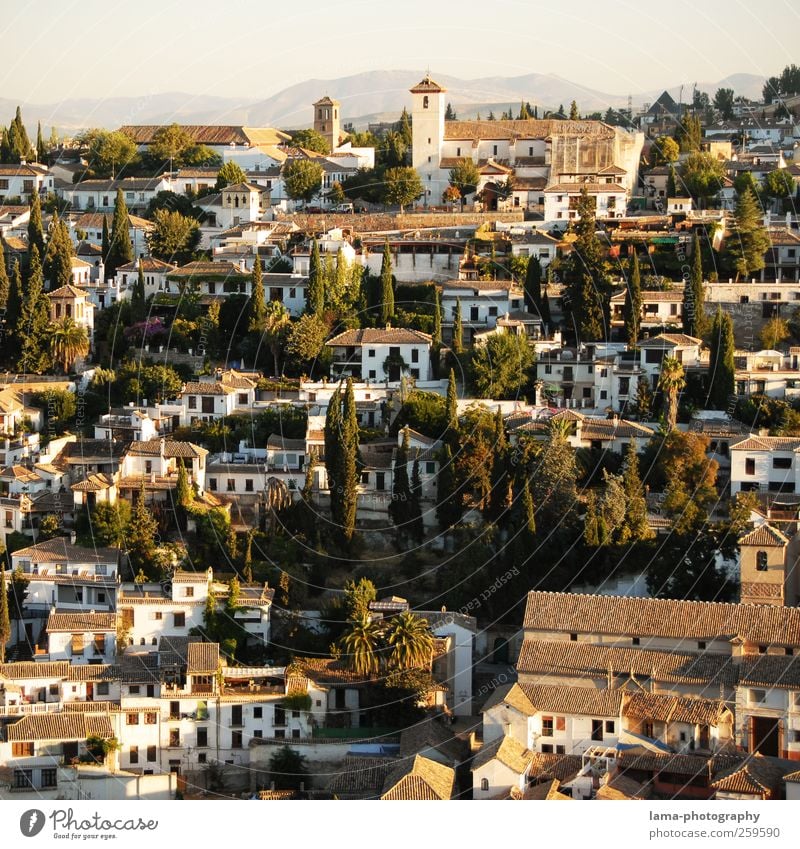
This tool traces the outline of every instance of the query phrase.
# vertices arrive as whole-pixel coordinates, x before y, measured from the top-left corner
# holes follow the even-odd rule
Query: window
[[[745,475],[755,475],[755,458],[745,458]]]
[[[138,746],[131,746],[129,752],[129,764],[138,764],[139,760]]]
[[[174,728],[169,730],[169,746],[174,748],[180,746],[180,729]]]
[[[255,490],[254,489],[253,479],[246,479],[245,482],[245,492],[251,493]]]
[[[429,107],[429,98],[426,94],[423,98],[423,109],[428,109]],[[429,138],[428,143],[430,143],[430,139]]]
[[[241,705],[234,705],[231,709],[231,726],[239,726],[243,724],[243,710]]]
[[[33,789],[32,770],[15,770],[14,777],[14,786],[18,789]]]
[[[41,784],[42,788],[52,788],[57,786],[57,770],[54,768],[45,768],[41,770]]]
[[[615,734],[615,720],[606,720],[605,725],[605,734]]]
[[[202,413],[213,414],[214,412],[214,397],[202,397],[201,401],[202,403]]]
[[[385,473],[381,472],[376,472],[375,479],[375,489],[378,491],[385,491]]]
[[[766,691],[762,689],[750,689],[749,694],[749,700],[751,704],[763,704],[766,700]]]
[[[541,749],[542,753],[553,753],[553,745],[551,744],[542,744]]]
[[[578,634],[576,633],[571,633],[570,636],[570,640],[573,641],[577,641],[578,639]]]
[[[254,707],[253,714],[254,719],[261,719],[263,716],[263,708],[259,706],[260,707]]]
[[[83,655],[84,648],[83,645],[83,634],[72,634],[71,642],[72,654],[74,656],[79,655]]]
[[[188,401],[188,409],[193,410],[197,409],[197,396],[189,396]]]
[[[262,739],[263,737],[263,733],[262,729],[257,729],[253,731],[253,738],[256,739]]]
[[[765,551],[758,551],[756,557],[756,571],[768,571],[768,553]]]
[[[177,701],[171,701],[170,704],[169,719],[178,719],[180,716],[180,703]]]
[[[292,299],[296,299],[296,287],[290,287],[289,292],[289,298]]]
[[[207,761],[207,757],[206,753],[199,753],[198,756],[198,763],[201,764],[205,764]]]
[[[556,745],[555,750],[557,755],[558,754],[565,754],[565,746],[563,745]]]
[[[34,755],[34,744],[31,740],[27,742],[16,742],[12,744],[12,757],[30,757]]]
[[[489,790],[489,782],[487,778],[482,778],[481,781],[481,790],[485,792]]]
[[[697,645],[698,649],[698,650],[702,650],[706,649],[706,642],[704,641],[699,641]]]
[[[139,724],[139,713],[134,712],[126,714],[126,725],[130,726],[134,726]]]
[[[208,743],[208,731],[207,727],[197,727],[197,746],[202,748],[207,747]]]
[[[300,737],[300,730],[298,729],[292,729],[292,738],[299,739]]]
[[[105,695],[105,696],[109,695],[109,682],[101,682],[97,684],[96,691],[98,695]]]
[[[217,490],[217,482],[216,478],[209,478],[208,482],[209,484],[209,490],[213,492]]]
[[[597,742],[601,742],[603,737],[603,721],[598,719],[592,719],[591,724],[592,722],[591,740]]]
[[[162,621],[163,619],[163,612],[161,611],[158,611],[154,612],[154,620],[157,621]]]
[[[436,466],[435,461],[425,461],[425,473],[431,475],[435,474]]]
[[[145,473],[147,474],[151,474],[153,470],[152,465],[152,461],[149,460],[145,462]]]
[[[233,730],[231,738],[231,748],[238,749],[242,748],[242,730]]]
[[[185,612],[176,612],[173,614],[174,620],[174,627],[179,628],[185,627]]]
[[[227,492],[235,492],[236,487],[235,486],[235,479],[227,479],[226,488]]]
[[[144,715],[146,725],[155,725],[157,722],[157,712],[146,712]]]
[[[275,739],[285,739],[285,730],[283,729],[277,729],[274,735]]]
[[[639,646],[640,644],[640,638],[638,637],[633,637],[632,640],[632,645],[635,646]]]
[[[246,405],[248,401],[248,398],[247,393],[238,393],[238,403],[241,405]]]
[[[130,696],[131,695],[137,695],[140,693],[140,689],[139,685],[129,685],[128,691]]]
[[[563,732],[566,730],[566,717],[555,717],[555,727],[556,731]]]
[[[543,716],[542,721],[542,736],[547,737],[553,737],[553,716]]]
[[[773,469],[792,469],[792,458],[773,457],[772,466],[773,464]]]
[[[418,363],[419,361],[419,351],[417,348],[413,348],[411,352],[411,362],[414,363]]]
[[[153,745],[147,747],[147,762],[155,762],[157,758],[157,747]]]
[[[184,593],[185,597],[193,597],[194,595],[194,587],[190,586],[189,586],[185,588],[185,592]]]

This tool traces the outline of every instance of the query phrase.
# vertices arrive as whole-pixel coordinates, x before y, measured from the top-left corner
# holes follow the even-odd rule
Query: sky
[[[790,49],[800,35],[800,4],[795,0],[762,0],[757,4],[740,0],[604,0],[482,0],[304,0],[300,4],[278,0],[234,0],[229,5],[210,0],[126,0],[37,0],[11,5],[7,0],[0,30],[5,55],[0,70],[0,96],[35,104],[74,98],[134,97],[171,91],[261,99],[309,78],[330,79],[375,69],[427,69],[466,78],[552,73],[596,90],[621,95],[693,81],[714,82],[736,72],[772,75],[800,57]]]

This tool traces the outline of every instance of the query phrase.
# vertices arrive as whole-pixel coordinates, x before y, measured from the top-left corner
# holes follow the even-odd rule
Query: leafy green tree
[[[29,250],[34,246],[37,248],[40,258],[45,256],[44,235],[41,206],[38,193],[32,192],[31,196],[29,221],[27,227],[28,244]]]
[[[191,260],[200,242],[201,236],[199,225],[197,221],[176,211],[172,211],[165,209],[159,209],[153,215],[154,230],[150,233],[149,240],[150,251],[154,257],[167,261],[176,261],[180,266]]]
[[[285,346],[291,327],[291,322],[288,313],[282,303],[275,301],[270,301],[265,308],[264,324],[262,331],[263,339],[273,358],[273,372],[277,377],[280,373],[280,364],[281,353]]]
[[[285,189],[290,199],[307,203],[321,190],[323,174],[322,166],[317,162],[305,159],[293,159],[283,166],[283,177]]]
[[[736,271],[736,282],[741,277],[746,277],[765,267],[765,253],[771,243],[763,224],[758,203],[752,192],[746,190],[737,199],[730,233],[726,236],[725,249]]]
[[[131,262],[133,258],[133,250],[130,235],[130,224],[128,211],[122,190],[117,189],[111,228],[109,254],[106,260],[106,274],[110,277],[114,276],[118,267]]]
[[[672,430],[665,439],[662,448],[663,456],[662,460],[666,474],[667,482],[663,507],[668,516],[673,519],[675,531],[680,534],[696,531],[708,521],[709,511],[717,501],[716,479],[718,467],[717,461],[709,459],[707,455],[709,440],[702,434]]]
[[[66,223],[59,219],[56,215],[47,247],[45,265],[49,270],[49,276],[51,289],[56,289],[72,283],[72,270],[73,248]]]
[[[570,105],[569,120],[579,120],[580,116],[577,105],[575,100],[573,100]]]
[[[652,142],[651,152],[654,165],[669,165],[679,160],[680,148],[677,142],[671,136],[660,136]]]
[[[77,410],[76,395],[65,389],[50,389],[35,396],[37,406],[46,411],[48,430],[60,435],[66,431],[74,421]]]
[[[702,206],[722,188],[724,177],[724,163],[711,154],[696,151],[689,154],[681,163],[680,172],[682,183],[689,195]]]
[[[118,547],[124,544],[131,515],[130,503],[120,498],[114,505],[106,502],[99,502],[90,514],[89,525],[93,544],[100,547]]]
[[[647,508],[644,490],[639,471],[639,463],[635,440],[631,439],[626,447],[622,483],[624,494],[625,515],[624,522],[619,534],[619,543],[633,542],[650,539],[654,532],[650,529],[647,519]]]
[[[390,322],[394,315],[394,291],[392,271],[392,259],[388,239],[387,237],[384,246],[381,267],[380,277],[381,283],[381,321],[384,326]]]
[[[640,268],[638,254],[634,249],[630,276],[627,282],[627,290],[626,297],[623,307],[623,315],[626,339],[630,346],[635,346],[638,340],[641,317],[642,303]]]
[[[386,638],[387,646],[389,650],[387,664],[390,669],[408,670],[413,669],[429,669],[432,661],[434,641],[430,628],[426,620],[420,618],[409,611],[405,611],[392,618],[389,623]]]
[[[766,174],[763,180],[763,189],[766,197],[777,200],[785,201],[794,196],[797,192],[797,186],[791,173],[786,169],[777,169]],[[750,175],[751,172],[744,172]]]
[[[313,314],[306,314],[293,323],[287,339],[286,349],[291,358],[300,363],[304,363],[315,360],[319,357],[323,350],[325,341],[329,331],[329,325],[320,317]]]
[[[734,337],[733,322],[730,315],[718,307],[711,329],[709,373],[709,385],[708,404],[713,409],[726,410],[735,389]]]
[[[554,424],[550,429],[542,451],[533,478],[533,496],[542,517],[542,526],[550,528],[559,526],[573,511],[577,498],[577,469],[574,450],[570,445],[563,430]]]
[[[763,348],[773,350],[791,336],[790,330],[787,321],[779,317],[773,317],[765,322],[759,332],[759,340]]]
[[[269,779],[274,782],[277,789],[286,789],[298,791],[303,789],[308,790],[312,787],[312,780],[306,762],[306,758],[295,750],[286,745],[276,750],[269,760]]]
[[[309,313],[319,316],[323,313],[325,298],[325,291],[323,270],[320,258],[319,247],[316,239],[312,239],[312,243],[309,266],[308,290],[307,301],[307,309]]]
[[[734,108],[735,91],[730,88],[719,88],[714,95],[713,102],[714,108],[720,112],[720,116],[723,121],[731,120],[734,116],[733,106]]]
[[[406,108],[404,106],[398,126],[397,131],[401,136],[407,148],[412,146],[412,133],[411,118]]]
[[[19,372],[41,374],[50,367],[50,358],[48,350],[50,308],[48,299],[43,289],[43,273],[38,249],[34,244],[30,251],[30,263],[27,283],[22,294],[19,315],[15,330],[21,352],[16,366]]]
[[[699,116],[690,114],[684,118],[677,128],[676,139],[680,146],[681,153],[693,153],[699,151],[702,139],[702,127],[700,121]]]
[[[500,334],[489,337],[485,344],[474,347],[470,359],[470,375],[476,396],[481,398],[510,399],[519,398],[530,381],[530,373],[534,360],[534,354],[526,337],[513,334]]]
[[[326,138],[320,133],[313,129],[304,129],[292,132],[292,143],[297,147],[325,155],[330,154],[331,152],[330,146]]]
[[[158,526],[157,520],[145,503],[145,494],[143,486],[132,510],[131,518],[126,527],[125,543],[131,568],[135,575],[141,570],[151,581],[159,577],[154,564]]]
[[[218,191],[230,185],[236,185],[247,182],[247,178],[245,173],[239,165],[234,160],[230,160],[222,165],[218,172],[215,188]]]
[[[480,173],[474,162],[470,159],[464,158],[459,161],[456,166],[449,171],[449,181],[450,185],[457,189],[461,195],[462,209],[467,195],[474,193],[480,180]]]
[[[420,177],[416,169],[409,167],[395,167],[387,169],[384,175],[384,203],[391,205],[399,205],[401,215],[404,210],[404,206],[418,199],[424,191]]]
[[[169,163],[170,169],[183,163],[183,158],[186,152],[194,146],[194,141],[189,133],[175,122],[170,125],[162,126],[154,132],[151,143],[148,148],[148,152],[151,158],[160,163]]]
[[[97,177],[114,177],[119,169],[126,165],[134,165],[138,160],[136,144],[128,135],[119,131],[109,131],[93,129],[78,136],[78,141],[84,144],[87,148],[86,157],[90,167]]]

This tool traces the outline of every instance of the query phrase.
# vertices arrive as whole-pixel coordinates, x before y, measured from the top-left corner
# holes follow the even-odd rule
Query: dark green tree
[[[34,246],[37,248],[41,259],[45,254],[45,245],[41,206],[38,193],[34,192],[31,194],[30,215],[27,227],[28,244],[29,250]]]
[[[72,274],[73,248],[66,223],[56,215],[47,247],[46,260],[46,267],[49,272],[50,288],[54,289],[71,284],[73,279]]]
[[[557,527],[572,513],[577,499],[577,491],[576,487],[577,471],[574,449],[570,445],[564,432],[556,422],[551,426],[532,480],[534,499],[541,513],[544,527]]]
[[[352,379],[348,378],[345,390],[342,408],[342,451],[341,474],[342,508],[341,512],[342,520],[340,531],[345,545],[349,545],[355,531],[357,507],[358,471],[358,449],[359,431]]]
[[[51,361],[49,354],[49,325],[50,317],[49,300],[44,292],[42,267],[38,250],[34,244],[30,252],[30,263],[27,282],[22,294],[19,316],[16,326],[16,334],[19,344],[20,355],[17,364],[17,371],[24,373],[41,374],[49,368]]]
[[[307,311],[318,316],[322,314],[324,308],[325,294],[324,278],[322,265],[320,260],[319,247],[316,239],[313,239],[311,249],[309,265],[308,291],[307,302]]]
[[[625,494],[625,520],[618,537],[621,543],[649,539],[654,534],[647,523],[647,508],[644,490],[639,471],[639,463],[635,440],[631,439],[628,444],[625,454],[623,477],[623,487]]]
[[[390,322],[394,315],[394,292],[392,272],[392,261],[388,238],[387,238],[384,245],[380,276],[381,284],[381,323],[385,326]]]
[[[409,532],[411,537],[415,543],[420,544],[424,538],[424,526],[421,503],[422,495],[422,488],[419,459],[415,457],[412,467],[412,473],[410,491],[410,498],[408,514]]]
[[[234,160],[230,160],[221,166],[217,174],[217,179],[215,189],[218,191],[230,185],[235,185],[246,182],[247,178],[245,173],[239,165]]]
[[[735,348],[732,316],[718,308],[711,327],[708,405],[711,409],[726,410],[735,391],[735,369],[734,354]]]
[[[8,305],[10,290],[10,282],[6,268],[4,248],[4,243],[2,237],[0,237],[0,311],[5,311]]]
[[[11,636],[11,628],[9,612],[8,597],[4,563],[0,563],[0,664],[5,662],[6,645]]]
[[[44,164],[46,161],[47,155],[45,146],[42,135],[41,123],[39,120],[37,127],[36,154],[37,162]]]
[[[731,260],[736,271],[736,280],[765,268],[765,253],[770,244],[769,235],[764,227],[758,203],[752,191],[745,191],[737,199],[733,219],[733,224],[725,242],[726,251]]]
[[[110,236],[108,226],[108,219],[105,213],[103,215],[102,227],[101,250],[101,254],[104,264],[106,263],[110,252]],[[109,274],[105,274],[106,278],[108,278]]]
[[[133,250],[130,235],[130,226],[128,210],[122,190],[118,187],[114,208],[110,237],[109,255],[106,264],[106,277],[113,277],[116,273],[116,269],[120,266],[131,262],[133,258]]]
[[[447,530],[458,522],[462,514],[461,499],[458,489],[458,484],[455,465],[450,445],[446,442],[439,457],[439,471],[437,477],[437,497],[436,516],[441,530]]]
[[[262,279],[262,271],[260,258],[256,256],[251,275],[251,292],[248,328],[249,332],[259,335],[263,333],[266,325],[266,311],[265,294]]]
[[[136,283],[134,283],[131,294],[131,318],[133,322],[143,321],[146,316],[146,296],[143,260],[140,259],[138,263]]]
[[[145,503],[145,492],[142,486],[127,527],[125,540],[131,569],[134,575],[142,571],[149,580],[158,579],[159,575],[153,563],[156,550],[156,540],[158,528],[157,520]]]
[[[457,297],[456,302],[455,314],[453,322],[452,341],[451,347],[454,354],[458,355],[463,352],[463,329],[460,299]]]
[[[23,286],[19,260],[15,259],[10,282],[5,318],[6,322],[6,328],[12,332],[16,329],[19,319],[23,294]],[[12,343],[17,343],[18,339],[12,338]]]
[[[641,281],[638,253],[634,250],[630,275],[628,281],[627,291],[623,309],[623,316],[625,327],[626,340],[630,346],[635,346],[638,340],[642,306]]]
[[[393,479],[392,500],[389,506],[390,517],[398,530],[398,536],[401,538],[409,532],[408,523],[410,519],[410,507],[411,493],[408,472],[409,450],[410,437],[407,427],[403,433],[403,440],[396,453],[393,470]]]
[[[593,277],[590,273],[584,272],[580,291],[579,336],[580,340],[585,342],[605,339],[605,329],[606,325],[603,308],[602,296],[595,284]]]
[[[459,425],[458,420],[458,410],[457,401],[458,401],[456,380],[454,370],[451,368],[449,376],[446,400],[446,425],[448,432],[451,436],[457,435]]]

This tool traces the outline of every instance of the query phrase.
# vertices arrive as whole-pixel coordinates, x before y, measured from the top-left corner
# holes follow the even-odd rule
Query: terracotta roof
[[[200,382],[190,381],[185,384],[181,393],[183,395],[228,395],[232,394],[237,390],[231,385],[227,385],[217,381]]]
[[[643,340],[637,343],[639,347],[664,347],[687,346],[697,346],[702,345],[702,339],[685,334],[679,333],[663,333],[649,339]],[[643,292],[643,299],[646,299]]]
[[[0,473],[0,478],[7,480],[14,480],[27,483],[41,480],[39,475],[27,468],[19,465],[15,465],[4,468]]]
[[[526,772],[534,757],[534,752],[528,749],[511,736],[505,735],[490,743],[484,745],[473,759],[471,770],[475,770],[495,759],[516,773],[522,775]]]
[[[583,120],[574,121],[551,119],[525,119],[527,120],[463,121],[445,121],[445,140],[506,139],[544,139],[556,135],[581,137],[585,136],[610,137],[614,135],[614,129],[602,122]]]
[[[438,289],[445,290],[450,289],[482,291],[500,291],[509,292],[513,289],[517,288],[517,284],[513,281],[509,280],[497,280],[493,281],[483,280],[476,280],[454,279],[442,283],[436,284]]]
[[[173,265],[153,257],[138,258],[131,262],[117,267],[117,271],[125,273],[137,273],[140,263],[144,273],[165,273],[175,270]]]
[[[348,755],[338,767],[336,772],[327,789],[332,794],[338,796],[358,794],[361,798],[377,798],[380,794],[387,777],[397,766],[398,762],[396,758],[369,756]]]
[[[500,704],[504,704],[514,708],[525,716],[533,716],[537,711],[530,701],[521,687],[517,682],[493,689],[482,709],[483,713]]]
[[[24,661],[11,663],[0,664],[0,676],[10,680],[15,680],[39,678],[65,678],[69,675],[70,661],[64,661],[44,662],[40,663]]]
[[[639,800],[649,798],[652,792],[650,788],[623,775],[618,775],[609,779],[606,783],[602,783],[595,796],[595,800]]]
[[[524,678],[550,675],[573,678],[577,681],[587,679],[606,679],[610,670],[616,676],[633,675],[642,678],[653,678],[657,681],[708,685],[724,683],[731,685],[736,681],[736,667],[731,657],[725,655],[680,653],[634,648],[624,648],[587,643],[552,641],[542,642],[526,639],[523,643],[517,666],[518,671]]]
[[[430,344],[431,336],[416,330],[401,328],[365,328],[344,331],[331,339],[325,344],[329,346],[358,346],[372,344]]]
[[[183,125],[179,127],[190,136],[195,144],[219,146],[242,145],[278,144],[290,140],[291,136],[274,128],[250,127],[231,125]],[[127,135],[138,145],[152,143],[154,136],[165,125],[123,125],[119,130]]]
[[[247,271],[243,271],[240,266],[229,261],[212,262],[208,261],[194,261],[174,269],[167,275],[171,278],[184,277],[234,277],[250,279],[251,273]]]
[[[86,212],[79,216],[73,223],[75,227],[84,230],[101,230],[105,219],[110,231],[113,219],[113,213],[109,212]],[[129,228],[134,228],[142,230],[153,230],[155,226],[151,221],[129,213],[128,217],[129,221]],[[144,259],[145,263],[149,262],[149,259]],[[158,260],[152,260],[156,262],[161,262]],[[127,266],[122,266],[119,268],[124,268]]]
[[[116,631],[116,613],[92,613],[56,611],[49,615],[46,628],[47,632],[91,632]]]
[[[525,629],[563,632],[596,632],[627,637],[637,636],[642,637],[654,636],[691,640],[702,640],[737,635],[755,644],[800,645],[800,608],[661,599],[600,596],[565,593],[534,592],[529,592],[524,622]]]
[[[545,753],[534,753],[529,770],[529,777],[536,779],[558,779],[563,783],[568,781],[575,777],[582,767],[582,760],[580,756]]]
[[[58,713],[40,714],[26,716],[7,728],[7,737],[10,742],[44,740],[55,740],[64,741],[85,740],[90,736],[109,738],[113,737],[113,728],[108,715],[72,713]]]
[[[467,754],[465,741],[455,735],[453,731],[437,720],[427,717],[401,732],[400,739],[400,756],[404,758],[413,756],[431,748],[435,749],[444,755],[452,762],[459,762],[465,759]]]
[[[417,754],[412,761],[401,766],[387,777],[384,787],[384,792],[380,798],[384,800],[451,800],[455,778],[455,770]]]
[[[432,79],[428,73],[427,75],[409,91],[412,93],[442,93],[448,91]]]
[[[791,451],[797,450],[800,446],[800,438],[794,437],[783,437],[760,436],[756,437],[748,437],[739,442],[730,444],[730,449],[746,450],[751,451],[770,451],[774,450]]]
[[[118,666],[111,664],[71,664],[67,678],[70,681],[113,681],[117,679],[118,675]]]
[[[590,183],[582,182],[580,183],[568,183],[552,184],[544,189],[545,193],[560,193],[565,194],[579,192],[586,190],[588,194],[593,194],[606,192],[611,193],[627,193],[625,187],[614,183]]]
[[[784,768],[758,753],[756,753],[739,765],[720,772],[709,785],[718,791],[741,794],[751,794],[769,798],[777,794],[785,772]]]
[[[219,643],[190,642],[188,645],[187,656],[187,673],[192,674],[215,674],[219,666]]]
[[[171,458],[176,457],[190,459],[202,457],[208,454],[207,450],[190,442],[171,440],[164,440],[164,458]],[[128,448],[128,453],[134,456],[160,456],[162,441],[160,437],[145,441],[133,441]]]
[[[738,542],[739,546],[778,547],[784,547],[788,545],[789,541],[780,531],[766,523],[755,528],[750,532],[739,538]]]
[[[14,557],[30,560],[32,564],[41,563],[74,563],[78,564],[89,563],[117,563],[119,555],[118,548],[88,548],[71,544],[65,537],[56,537],[49,540],[41,542],[25,548],[19,549],[14,552]]]
[[[69,300],[88,297],[88,292],[71,284],[68,284],[46,293],[51,298]]]
[[[679,697],[641,692],[627,693],[623,710],[625,716],[636,717],[654,721],[671,722],[681,722],[694,724],[717,725],[726,712],[731,713],[723,701],[689,697]]]
[[[341,660],[335,660],[331,658],[306,658],[296,658],[292,661],[291,668],[295,673],[300,674],[317,683],[325,685],[356,685],[368,683],[372,680],[347,669]]]
[[[222,373],[222,384],[238,389],[247,389],[254,388],[257,384],[257,380],[252,378],[232,369]]]
[[[0,166],[0,176],[44,176],[48,174],[48,170],[45,166],[29,164],[4,164]]]
[[[557,685],[534,685],[521,683],[520,688],[532,706],[539,712],[547,712],[608,717],[619,717],[624,691]]]
[[[769,688],[800,688],[800,655],[785,656],[781,655],[756,654],[743,656],[738,666],[739,678],[739,684],[747,686],[761,686]]]
[[[291,439],[276,433],[268,435],[266,445],[267,449],[290,451],[304,451],[306,443],[304,439]]]
[[[560,792],[559,788],[562,783],[557,779],[547,780],[537,785],[526,787],[524,791],[520,792],[517,788],[512,788],[509,794],[509,798],[515,800],[532,800],[537,801],[564,800],[573,801],[572,797]]]

